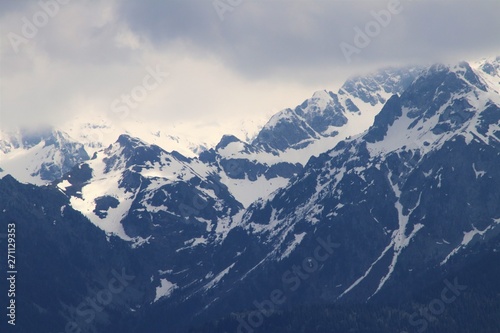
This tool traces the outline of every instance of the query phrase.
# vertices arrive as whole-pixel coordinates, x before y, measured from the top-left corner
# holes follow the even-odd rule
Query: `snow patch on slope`
[[[294,238],[292,241],[288,246],[287,249],[286,249],[278,260],[282,260],[288,257],[297,246],[301,243],[303,239],[306,234],[306,232],[302,232],[304,233],[296,234],[295,233]]]
[[[254,181],[250,181],[246,176],[245,179],[233,179],[226,176],[221,178],[221,182],[228,187],[230,192],[244,207],[248,207],[252,203],[261,198],[266,198],[275,191],[286,186],[289,180],[283,177],[279,177],[268,179],[262,175]]]
[[[164,278],[160,279],[160,286],[156,287],[156,295],[154,300],[153,303],[156,302],[162,298],[170,296],[174,290],[178,287],[177,284],[175,284],[171,282]]]
[[[478,230],[474,225],[473,229],[467,232],[464,232],[463,238],[460,244],[448,254],[445,258],[440,264],[440,265],[444,265],[450,258],[456,254],[462,249],[468,246],[468,245],[477,235],[481,237],[482,236],[483,236],[489,231],[496,227],[496,224],[500,224],[500,219],[492,219],[495,223],[495,225],[491,225],[482,231]]]
[[[228,274],[235,264],[236,263],[233,263],[214,277],[211,281],[204,286],[204,289],[207,290],[212,288],[221,281],[222,278],[227,274]]]

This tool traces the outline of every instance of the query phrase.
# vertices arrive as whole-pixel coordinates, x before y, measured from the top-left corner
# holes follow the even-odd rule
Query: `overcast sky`
[[[134,116],[157,119],[159,124],[180,122],[202,124],[216,124],[272,114],[286,107],[293,107],[320,89],[333,90],[350,75],[366,72],[381,66],[437,62],[450,62],[500,54],[500,0],[463,1],[457,0],[401,0],[399,4],[391,0],[345,1],[310,0],[115,0],[51,0],[31,1],[1,0],[0,5],[1,45],[1,101],[1,123],[8,126],[41,123],[58,124],[74,115],[113,114],[126,110]],[[354,42],[357,28],[363,31],[369,30],[369,40]],[[126,102],[122,98],[132,92],[137,96]],[[374,13],[379,13],[379,24],[375,19]]]

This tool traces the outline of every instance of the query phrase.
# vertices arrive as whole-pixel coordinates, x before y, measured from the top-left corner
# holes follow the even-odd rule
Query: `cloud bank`
[[[500,2],[495,0],[465,1],[431,0],[348,1],[304,0],[178,0],[166,1],[43,0],[39,1],[4,1],[0,3],[1,46],[0,123],[7,126],[61,123],[76,115],[114,114],[113,101],[135,93],[129,112],[139,119],[154,119],[160,124],[186,122],[213,124],[271,114],[285,107],[292,107],[319,89],[334,89],[350,75],[368,71],[381,66],[418,63],[449,62],[500,54]],[[149,69],[157,67],[169,74],[159,85],[142,96],[139,90]],[[353,46],[348,57],[342,45]]]

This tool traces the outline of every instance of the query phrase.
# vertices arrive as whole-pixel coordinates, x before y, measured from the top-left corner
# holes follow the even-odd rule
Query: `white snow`
[[[149,239],[136,238],[132,239],[124,231],[121,221],[128,213],[139,191],[143,191],[144,199],[140,202],[142,206],[141,210],[153,213],[161,211],[166,211],[170,208],[166,205],[153,206],[151,202],[153,195],[164,185],[182,181],[187,181],[195,177],[204,178],[214,170],[195,159],[190,162],[180,161],[172,155],[164,152],[160,153],[160,162],[148,163],[142,167],[140,172],[143,177],[149,179],[151,183],[144,189],[142,183],[133,191],[129,191],[124,187],[120,187],[126,168],[126,161],[122,153],[124,148],[120,144],[116,143],[105,150],[96,153],[96,158],[86,162],[92,170],[92,179],[82,187],[80,197],[74,196],[70,198],[71,204],[75,209],[83,213],[90,221],[109,235],[115,235],[127,241],[134,242],[134,248],[147,244]],[[96,205],[96,199],[103,196],[111,196],[119,200],[118,207],[108,209],[105,217],[101,218],[94,212]],[[203,189],[204,194],[215,198],[216,194],[214,189],[207,190]],[[66,180],[58,184],[59,188],[64,189],[69,184]],[[112,166],[106,165],[105,159],[114,158]],[[211,229],[211,221],[206,221],[207,229]]]
[[[484,171],[478,171],[476,168],[475,163],[472,164],[473,168],[476,178],[477,179],[482,177],[487,173]]]
[[[160,286],[156,287],[156,295],[154,300],[153,303],[156,302],[161,299],[161,298],[170,296],[173,291],[177,288],[177,284],[175,284],[171,282],[164,278],[163,278],[161,279],[160,280]]]
[[[277,124],[283,120],[287,121],[291,121],[295,116],[292,110],[288,108],[277,113],[270,118],[270,120],[266,123],[264,127],[270,129],[274,128]]]
[[[0,168],[4,170],[0,172],[0,177],[9,174],[13,176],[17,180],[22,183],[29,183],[37,185],[44,185],[48,183],[48,181],[42,180],[38,172],[42,163],[48,163],[61,164],[61,159],[60,152],[51,146],[45,147],[45,141],[41,141],[39,144],[29,149],[22,147],[14,149],[7,153],[0,151]]]
[[[144,245],[145,244],[149,244],[149,242],[152,238],[152,236],[148,236],[146,239],[139,237],[134,238],[134,243],[130,246],[134,249],[135,249]]]
[[[500,57],[488,57],[490,58],[485,58],[477,60],[470,62],[470,65],[481,78],[486,85],[493,91],[500,95]],[[486,73],[483,69],[486,64],[490,66],[495,70],[491,73]]]
[[[450,252],[440,264],[440,265],[444,265],[450,258],[456,254],[462,249],[466,247],[477,235],[482,236],[483,236],[489,231],[496,227],[495,223],[496,224],[500,224],[500,219],[493,219],[493,220],[495,224],[493,225],[488,226],[488,227],[481,231],[479,230],[473,225],[471,230],[467,232],[464,232],[463,238],[461,243],[454,249]]]
[[[424,224],[416,224],[409,236],[405,236],[405,232],[409,217],[416,207],[418,207],[420,201],[420,197],[419,200],[413,209],[411,209],[407,216],[402,213],[403,207],[398,200],[395,204],[399,217],[399,228],[393,232],[392,239],[388,246],[384,249],[380,255],[370,266],[365,273],[350,285],[338,298],[339,299],[356,287],[360,283],[369,275],[373,268],[386,254],[391,248],[394,252],[393,257],[389,266],[387,274],[382,277],[376,290],[370,297],[371,298],[380,291],[392,274],[397,263],[399,256],[404,248],[408,245],[410,241],[420,229],[424,228]],[[398,187],[393,184],[392,185],[398,199],[400,192]]]
[[[358,285],[369,275],[375,264],[379,262],[389,250],[393,248],[393,243],[391,242],[382,252],[380,255],[370,266],[360,278],[359,278],[340,294],[337,299],[341,299],[344,295],[348,293]]]
[[[327,107],[333,100],[332,98],[326,90],[319,90],[321,91],[316,91],[313,95],[309,100],[309,104],[304,110],[305,113],[312,112],[317,112],[321,110],[321,111],[327,108]]]
[[[71,184],[68,180],[64,180],[58,184],[57,185],[60,189],[64,191],[65,190],[72,185]]]
[[[261,198],[267,198],[272,193],[278,189],[285,187],[289,181],[288,179],[281,177],[272,178],[268,180],[263,175],[259,177],[254,181],[250,181],[245,175],[245,179],[233,179],[224,175],[221,178],[221,182],[228,187],[230,192],[244,207],[248,207],[252,203]]]
[[[191,248],[201,244],[207,244],[207,239],[203,237],[196,237],[198,238],[194,238],[185,242],[185,245],[188,245],[189,248]]]
[[[236,263],[233,263],[225,269],[223,270],[209,282],[204,286],[205,291],[206,290],[210,289],[220,282],[220,281],[232,268],[235,264]]]
[[[306,232],[302,232],[304,233],[296,234],[295,233],[294,238],[287,248],[283,253],[279,259],[280,260],[282,260],[289,256],[294,249],[301,243],[303,239],[306,234]]]
[[[95,152],[102,148],[106,147],[115,142],[121,134],[128,134],[134,137],[138,137],[142,140],[150,144],[156,144],[165,150],[170,152],[175,150],[187,157],[195,157],[200,152],[210,147],[215,146],[223,133],[227,133],[226,127],[219,121],[220,128],[214,131],[203,131],[197,130],[193,124],[183,123],[178,123],[172,124],[163,122],[159,123],[155,120],[145,120],[140,118],[140,115],[131,115],[125,119],[118,119],[100,114],[96,114],[88,117],[75,117],[60,127],[79,142],[84,143],[86,149],[90,156]],[[244,125],[252,128],[244,128],[241,132],[252,133],[256,130],[257,125],[247,121]],[[234,128],[239,130],[240,126],[234,126]]]
[[[409,236],[405,236],[409,219],[409,218],[415,209],[419,206],[422,193],[420,193],[418,201],[413,208],[409,210],[408,214],[403,214],[403,207],[400,202],[401,192],[397,184],[394,184],[391,180],[392,173],[389,173],[388,180],[392,187],[396,198],[395,207],[398,213],[399,228],[393,232],[392,237],[391,245],[394,251],[393,257],[388,269],[388,271],[386,275],[382,277],[376,290],[370,298],[379,292],[391,276],[397,264],[398,259],[404,248],[408,246],[411,240],[416,234],[420,230],[425,226],[420,223],[415,224]]]
[[[83,214],[94,224],[108,234],[115,235],[125,240],[132,241],[133,239],[127,236],[120,221],[126,216],[135,197],[136,193],[126,192],[124,188],[119,188],[120,180],[122,176],[121,170],[114,170],[105,174],[105,169],[106,165],[99,159],[88,161],[92,170],[93,176],[92,182],[90,182],[82,188],[82,198],[72,196],[70,200],[72,207]],[[120,201],[117,207],[108,209],[106,218],[102,219],[93,212],[95,208],[95,199],[102,196],[111,196],[116,198]]]

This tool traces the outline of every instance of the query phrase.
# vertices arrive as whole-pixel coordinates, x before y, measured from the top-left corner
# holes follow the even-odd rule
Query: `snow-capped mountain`
[[[182,124],[176,126],[169,124],[161,124],[141,119],[134,118],[133,116],[123,119],[109,115],[86,117],[85,118],[77,117],[59,127],[75,140],[84,144],[87,151],[91,155],[115,142],[120,135],[125,134],[140,138],[147,143],[157,145],[168,151],[177,151],[188,157],[193,157],[197,155],[208,148],[213,142],[207,142],[189,135],[190,131],[182,128]]]
[[[495,58],[484,58],[478,61],[471,62],[471,67],[476,70],[476,71],[481,77],[492,92],[500,93],[500,55]]]
[[[71,205],[82,213],[98,227],[102,229],[109,235],[115,235],[127,241],[135,240],[141,243],[145,241],[142,237],[149,237],[155,228],[166,227],[157,224],[160,220],[167,224],[205,224],[203,230],[214,232],[225,218],[238,212],[241,206],[231,195],[225,186],[219,182],[215,171],[196,159],[189,159],[177,152],[169,153],[157,146],[147,144],[138,139],[122,134],[116,142],[105,149],[94,154],[91,160],[77,165],[57,183],[57,187],[71,198]],[[157,215],[154,219],[152,215]]]
[[[89,158],[83,144],[75,141],[63,132],[51,129],[45,129],[34,132],[24,130],[4,132],[0,132],[0,177],[9,174],[23,182],[41,185],[60,178],[66,173],[75,165]]]
[[[240,223],[248,233],[269,247],[247,272],[238,272],[230,283],[242,278],[242,287],[234,297],[240,299],[245,292],[245,281],[264,285],[256,299],[263,298],[274,289],[285,290],[286,297],[291,303],[365,301],[383,298],[405,298],[430,277],[437,279],[450,269],[465,264],[468,252],[494,247],[498,252],[500,243],[488,244],[500,235],[500,175],[498,169],[500,161],[500,97],[488,84],[480,71],[475,71],[465,62],[455,66],[436,65],[427,69],[399,95],[395,94],[388,100],[368,131],[352,139],[343,141],[330,151],[310,160],[300,175],[285,188],[278,191],[266,200],[256,202],[246,210]],[[298,278],[282,279],[280,273],[311,256],[318,239],[327,237],[337,245],[327,263],[311,262],[316,277],[302,289],[295,290]]]
[[[500,102],[500,57],[469,64],[465,62],[451,66],[439,64],[425,68],[387,69],[370,76],[349,79],[337,93],[321,91],[294,109],[287,109],[274,116],[250,143],[226,134],[215,146],[191,157],[135,136],[121,133],[107,146],[89,137],[78,145],[60,133],[56,145],[49,140],[8,139],[1,142],[5,157],[17,151],[27,155],[35,166],[52,157],[34,161],[35,149],[70,147],[77,152],[92,146],[90,157],[82,155],[80,160],[71,160],[71,167],[48,186],[23,185],[8,175],[0,181],[0,213],[3,221],[16,220],[30,240],[23,251],[23,270],[29,278],[28,290],[35,294],[55,280],[71,284],[75,294],[60,292],[50,297],[40,291],[33,304],[28,301],[22,311],[49,324],[37,328],[41,333],[62,330],[69,319],[83,325],[85,321],[78,311],[80,302],[98,293],[116,264],[135,276],[114,306],[105,307],[90,321],[88,330],[129,332],[162,331],[185,332],[194,325],[236,312],[237,325],[251,313],[281,311],[302,304],[319,304],[403,302],[422,289],[471,266],[475,257],[486,261],[489,255],[500,251]],[[285,300],[264,311],[260,308],[279,291]],[[50,276],[38,276],[37,269],[30,269],[30,260],[38,267],[52,267]],[[52,262],[62,262],[68,269],[55,269]],[[85,130],[80,131],[69,136],[83,138]],[[177,319],[188,316],[189,322]]]
[[[487,82],[485,75],[491,75],[464,62],[455,66],[435,65],[422,71],[405,89],[389,97],[367,131],[350,139],[341,141],[334,149],[311,159],[287,186],[254,203],[235,217],[230,235],[238,234],[242,258],[224,270],[224,277],[204,297],[214,297],[199,314],[201,319],[213,318],[223,313],[254,310],[260,301],[265,302],[275,290],[283,292],[287,306],[308,303],[378,302],[384,300],[405,301],[423,286],[438,282],[447,275],[468,265],[472,253],[479,256],[500,251],[500,207],[498,166],[500,162],[500,99],[493,86]],[[158,316],[146,315],[144,319],[151,329],[162,327],[166,322]],[[240,147],[239,151],[253,151],[229,136],[220,146],[232,144]],[[158,303],[159,312],[168,312],[168,304]],[[234,244],[231,236],[222,243],[232,248]],[[323,249],[320,263],[315,251]]]
[[[233,226],[231,218],[243,208],[233,197],[225,185],[221,183],[215,170],[196,159],[189,159],[177,152],[169,153],[157,146],[148,144],[127,135],[121,135],[116,142],[105,149],[94,154],[92,159],[76,166],[61,180],[54,185],[69,198],[69,204],[84,215],[97,227],[104,231],[109,238],[117,237],[128,243],[135,256],[149,258],[144,266],[144,273],[151,278],[145,298],[150,304],[172,296],[175,300],[208,289],[220,279],[216,274],[226,268],[224,260],[216,261],[212,259]],[[237,258],[237,252],[227,250],[225,255]],[[193,262],[199,262],[194,268]]]
[[[275,191],[285,186],[290,178],[296,175],[312,156],[316,156],[332,148],[340,141],[363,132],[373,123],[373,119],[390,95],[402,91],[421,70],[418,66],[399,69],[387,68],[367,77],[356,77],[348,80],[336,94],[325,90],[315,92],[312,97],[293,109],[286,109],[274,115],[262,128],[251,143],[245,142],[232,135],[224,136],[215,148],[200,154],[201,160],[217,168],[223,182],[242,205],[247,206],[258,199],[265,198]]]
[[[274,191],[287,185],[289,179],[298,173],[302,168],[301,163],[292,163],[284,161],[277,155],[269,152],[260,147],[249,144],[240,140],[234,136],[228,136],[223,137],[215,149],[211,149],[200,154],[200,160],[215,169],[221,178],[221,182],[226,185],[235,198],[246,207],[259,198],[264,198]]]
[[[286,109],[274,115],[259,133],[253,143],[270,151],[281,152],[282,157],[291,162],[299,155],[304,156],[316,156],[323,152],[332,148],[336,144],[350,136],[356,135],[366,130],[373,122],[375,116],[390,96],[405,89],[421,71],[421,67],[409,67],[400,69],[388,68],[364,77],[355,77],[346,81],[336,94],[325,90],[316,92],[313,96],[294,109]],[[301,154],[293,152],[286,154],[291,150],[299,150]],[[307,163],[307,159],[297,160],[303,164]]]
[[[227,186],[240,203],[247,206],[259,198],[264,198],[276,190],[285,186],[290,178],[296,174],[310,158],[330,149],[341,140],[360,133],[373,123],[373,119],[391,93],[401,91],[418,72],[420,68],[411,67],[400,69],[386,69],[365,77],[358,77],[348,80],[337,93],[319,91],[294,109],[286,109],[278,113],[256,134],[252,134],[258,126],[258,122],[244,121],[238,132],[245,140],[254,139],[248,143],[230,135],[224,136],[219,143],[196,142],[194,138],[180,134],[184,129],[171,126],[157,128],[153,124],[131,117],[123,119],[111,119],[109,115],[77,117],[60,126],[46,131],[62,138],[79,149],[61,148],[48,140],[43,151],[38,152],[42,147],[17,144],[22,141],[21,134],[2,133],[3,154],[0,164],[6,174],[10,173],[21,181],[41,185],[60,178],[74,165],[87,159],[85,152],[90,156],[114,143],[119,136],[124,134],[139,138],[146,143],[156,145],[167,151],[176,151],[189,158],[197,158],[218,173],[223,184]],[[30,135],[28,141],[46,141],[43,132]]]
[[[22,182],[40,185],[47,184],[54,180],[59,179],[75,165],[86,160],[96,152],[103,149],[113,143],[120,135],[130,133],[124,127],[104,118],[95,118],[90,122],[78,118],[69,123],[61,126],[36,130],[26,129],[0,130],[0,171],[3,175],[10,174]],[[148,139],[151,145],[159,143],[171,151],[181,151],[190,156],[195,156],[206,149],[203,143],[195,144],[188,139],[182,139],[178,136],[167,134],[162,130],[151,130],[151,126],[138,122],[128,125],[135,130],[133,131]]]

